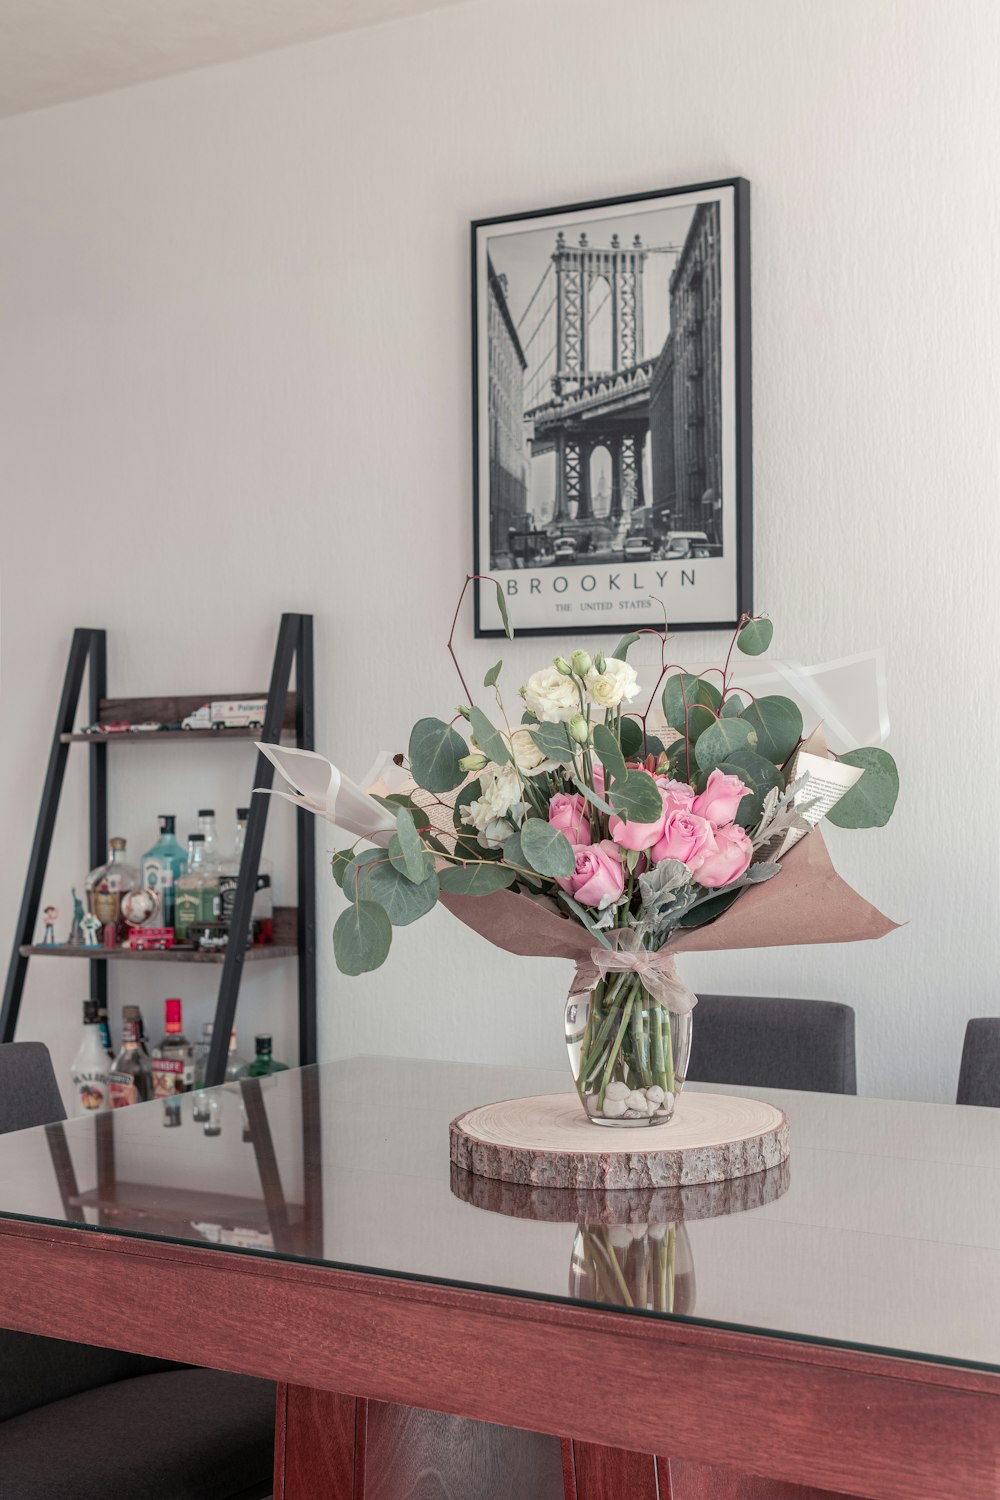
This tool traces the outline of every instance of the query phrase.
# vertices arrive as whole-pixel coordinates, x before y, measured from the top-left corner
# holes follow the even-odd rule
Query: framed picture
[[[752,506],[750,387],[749,182],[736,179],[473,222],[474,572],[499,581],[516,631],[535,634],[613,631],[668,623],[670,630],[734,628],[743,612],[752,613]],[[495,589],[479,584],[476,595],[476,636],[502,634]]]

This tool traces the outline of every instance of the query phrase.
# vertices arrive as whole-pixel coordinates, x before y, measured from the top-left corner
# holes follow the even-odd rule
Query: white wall
[[[992,0],[842,0],[836,5],[787,0],[514,0],[474,4],[9,120],[0,125],[0,338],[4,513],[2,548],[3,861],[0,870],[0,948],[9,944],[70,630],[79,623],[107,625],[114,692],[214,690],[263,682],[280,609],[316,611],[320,745],[346,768],[364,769],[375,749],[401,747],[418,715],[447,711],[457,697],[444,647],[451,605],[471,556],[467,222],[474,217],[742,173],[752,180],[757,605],[777,620],[776,650],[808,662],[884,644],[903,797],[887,831],[831,835],[841,872],[908,927],[875,946],[767,951],[686,961],[694,985],[841,998],[857,1006],[862,1090],[940,1099],[953,1093],[965,1020],[998,1008],[998,776],[986,766],[1000,735],[996,702],[997,349],[1000,303],[995,72],[1000,14]],[[375,1051],[559,1064],[564,968],[491,951],[442,912],[398,936],[384,970],[351,982],[336,975],[328,939],[339,900],[324,876],[320,927],[324,1052]],[[115,750],[112,824],[142,850],[158,810],[243,801],[251,764],[247,748],[167,750]],[[55,960],[33,964],[20,1036],[44,1036],[66,1068],[74,1047],[84,972]],[[45,894],[63,908],[85,865],[83,764],[75,766]],[[139,996],[157,1024],[163,994],[182,993],[196,1025],[209,1014],[210,985],[190,968],[133,973],[113,980],[113,1001]],[[271,1020],[285,1052],[293,1046],[292,966],[247,980],[249,1027]],[[505,651],[512,688],[550,649],[527,640]],[[461,645],[472,678],[498,655],[494,642],[474,643],[466,616]],[[686,660],[712,659],[723,642],[690,635],[677,645]],[[286,858],[289,816],[276,807],[277,857]]]

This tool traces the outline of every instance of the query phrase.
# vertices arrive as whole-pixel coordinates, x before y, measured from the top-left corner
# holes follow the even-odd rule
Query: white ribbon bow
[[[637,932],[633,928],[613,929],[608,935],[614,947],[596,947],[590,951],[589,959],[578,962],[573,992],[591,990],[610,973],[634,973],[648,993],[666,1010],[679,1014],[691,1012],[698,998],[690,992],[678,977],[673,956],[664,950],[652,951],[643,948]]]

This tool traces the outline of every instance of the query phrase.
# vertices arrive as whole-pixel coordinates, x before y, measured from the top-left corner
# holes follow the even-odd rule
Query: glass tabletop
[[[567,1090],[564,1072],[359,1057],[182,1096],[180,1116],[160,1101],[0,1137],[0,1215],[212,1247],[220,1253],[252,1253],[552,1300],[579,1301],[631,1314],[693,1320],[731,1328],[1000,1369],[1000,1110],[726,1087],[776,1103],[790,1116],[791,1156],[783,1166],[730,1185],[606,1192],[522,1188],[463,1173],[450,1164],[448,1122],[465,1110],[495,1100]]]

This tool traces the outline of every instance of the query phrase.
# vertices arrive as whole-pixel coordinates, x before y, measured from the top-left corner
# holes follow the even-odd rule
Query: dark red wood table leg
[[[687,1461],[658,1458],[632,1451],[564,1439],[562,1446],[563,1471],[565,1500],[844,1500],[832,1492],[761,1478],[729,1468],[714,1467]]]
[[[363,1496],[363,1479],[357,1484],[358,1452],[364,1453],[364,1402],[334,1393],[296,1386],[278,1385],[275,1457],[274,1500],[354,1500]]]

